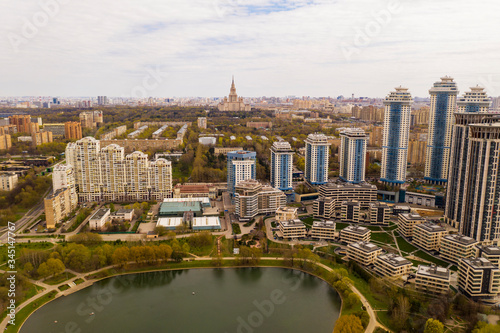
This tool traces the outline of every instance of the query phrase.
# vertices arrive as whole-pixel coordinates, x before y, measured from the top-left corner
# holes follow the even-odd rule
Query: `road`
[[[16,228],[15,226],[16,233],[22,233],[23,230],[32,222],[37,218],[40,216],[44,209],[44,207],[43,202],[38,204],[27,212],[24,216],[17,221],[15,223]],[[8,238],[7,228],[3,228],[3,230],[4,234],[0,236],[0,243],[6,243]]]

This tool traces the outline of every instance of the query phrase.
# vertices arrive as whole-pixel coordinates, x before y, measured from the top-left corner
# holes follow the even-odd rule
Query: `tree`
[[[425,324],[424,333],[443,333],[444,331],[444,326],[439,320],[431,318],[429,318]]]
[[[46,263],[48,267],[50,274],[54,276],[57,275],[58,275],[64,272],[66,268],[64,264],[60,259],[50,258],[49,258]]]
[[[500,333],[500,325],[496,324],[498,325],[487,324],[486,322],[480,321],[479,321],[476,326],[474,330],[472,330],[472,333]]]
[[[27,275],[31,276],[34,270],[34,269],[33,265],[29,262],[27,262],[24,266],[24,271],[25,271]]]
[[[121,267],[126,264],[130,261],[130,251],[128,247],[123,246],[118,248],[114,251],[114,252],[112,256],[112,260],[114,264],[118,264]]]
[[[356,306],[360,301],[360,298],[354,293],[352,292],[347,296],[346,301],[346,307],[348,308],[352,308]]]
[[[45,263],[41,263],[37,271],[38,275],[44,278],[48,277],[50,275],[50,271],[47,264]]]
[[[357,316],[353,315],[344,315],[339,318],[336,323],[334,329],[333,333],[363,333],[364,331],[361,321]]]

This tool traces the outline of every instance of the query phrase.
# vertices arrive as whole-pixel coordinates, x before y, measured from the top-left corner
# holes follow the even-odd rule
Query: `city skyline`
[[[427,97],[429,84],[444,75],[454,77],[461,91],[478,84],[485,87],[490,96],[500,96],[500,70],[494,56],[499,47],[494,35],[487,32],[497,30],[495,2],[489,1],[477,6],[465,1],[374,2],[364,1],[330,3],[326,1],[224,1],[187,3],[171,0],[167,2],[152,1],[145,5],[128,1],[119,11],[111,2],[68,3],[61,0],[53,0],[52,7],[35,3],[12,3],[5,5],[1,15],[4,25],[4,38],[0,42],[3,51],[0,60],[11,65],[3,70],[0,90],[2,96],[135,96],[226,96],[231,75],[235,75],[239,95],[244,97],[267,96],[351,96],[382,97],[395,86],[401,85],[410,89],[413,96]],[[421,16],[426,16],[426,25],[419,24]],[[95,22],[105,22],[101,28]]]

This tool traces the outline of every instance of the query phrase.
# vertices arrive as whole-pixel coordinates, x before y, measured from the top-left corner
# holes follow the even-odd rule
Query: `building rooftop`
[[[192,197],[190,198],[164,198],[163,201],[164,203],[169,202],[199,202],[201,203],[203,207],[210,206],[210,199],[207,197]]]
[[[409,265],[413,265],[410,261],[403,257],[399,255],[392,253],[387,253],[389,254],[379,255],[378,259],[388,263],[393,266],[397,267]]]
[[[286,207],[279,207],[276,212],[295,212],[299,209],[296,207],[290,207],[284,206]]]
[[[105,215],[109,212],[110,212],[110,209],[106,208],[101,208],[95,212],[90,218],[89,220],[100,220]]]
[[[463,245],[469,245],[473,244],[478,243],[476,240],[470,237],[459,234],[451,234],[444,236],[443,240],[444,238],[453,242],[459,243]]]
[[[360,206],[360,202],[355,200],[352,200],[348,201],[344,201],[343,200],[342,205],[355,206]]]
[[[220,229],[221,227],[220,220],[218,216],[206,216],[202,217],[197,217],[193,218],[192,223],[193,230],[194,229]]]
[[[419,265],[417,269],[417,275],[422,275],[440,279],[447,280],[449,281],[450,277],[450,273],[448,269],[439,266],[433,265],[429,266],[423,265]]]
[[[181,201],[179,202],[163,202],[160,206],[159,215],[173,215],[182,213],[187,211],[200,212],[202,211],[201,203],[197,201],[190,202],[188,201]]]
[[[413,213],[402,213],[404,214],[399,214],[409,220],[422,220],[425,218],[422,218],[419,214]]]
[[[299,219],[295,219],[293,220],[283,221],[279,223],[284,228],[291,228],[304,227],[305,229],[305,224]]]
[[[374,244],[373,243],[361,241],[362,242],[357,242],[348,244],[348,247],[353,247],[358,249],[364,252],[369,253],[377,251],[381,249],[381,248]]]
[[[447,229],[443,227],[438,224],[430,222],[426,222],[416,226],[416,228],[420,228],[423,229],[428,232],[445,232],[446,230]]]
[[[500,248],[496,246],[486,245],[476,245],[477,248],[483,252],[489,255],[500,255]]]
[[[498,266],[495,265],[485,258],[480,257],[478,258],[462,258],[461,261],[475,269],[495,268],[498,269]]]
[[[377,187],[376,186],[368,183],[362,183],[356,184],[346,183],[330,182],[326,184],[319,187],[321,188],[330,189],[375,189],[376,191]]]
[[[370,231],[367,227],[357,226],[351,225],[341,230],[341,232],[346,232],[355,233],[361,235],[363,235],[370,232]]]
[[[389,208],[389,207],[386,203],[378,202],[372,202],[371,204],[370,202],[370,207],[373,208]]]
[[[134,211],[134,209],[122,209],[124,208],[120,209],[114,212],[114,214],[126,214],[130,213]]]
[[[312,227],[315,228],[315,227],[328,228],[335,229],[336,227],[336,223],[332,221],[314,221]]]
[[[157,227],[162,226],[167,228],[174,229],[178,226],[182,224],[183,218],[181,217],[160,217],[157,222]]]

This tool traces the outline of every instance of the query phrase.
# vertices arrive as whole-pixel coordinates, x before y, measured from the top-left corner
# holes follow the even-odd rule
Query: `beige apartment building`
[[[439,251],[441,244],[442,239],[447,233],[446,228],[434,223],[426,222],[419,224],[415,225],[413,229],[413,243],[427,251]]]
[[[14,173],[2,173],[4,174],[0,174],[0,190],[3,191],[10,191],[15,188],[18,182],[18,175]]]
[[[366,183],[361,184],[339,183],[335,183],[331,182],[326,184],[319,187],[319,191],[320,197],[327,197],[335,199],[337,205],[336,209],[339,209],[342,202],[345,201],[352,201],[354,200],[359,202],[361,208],[365,209],[369,208],[370,203],[377,201],[377,186]]]
[[[362,265],[367,266],[374,264],[376,262],[377,258],[382,252],[382,248],[381,248],[370,242],[361,241],[359,242],[349,243],[347,247],[347,257],[349,260],[353,260],[357,262]]]
[[[56,227],[56,224],[63,220],[67,216],[76,208],[76,205],[72,204],[70,189],[68,187],[57,190],[44,199],[44,204],[46,219],[46,223],[47,229],[52,229]]]
[[[443,237],[441,241],[440,252],[441,257],[445,259],[453,262],[458,264],[461,258],[470,258],[476,256],[476,246],[478,243],[476,240],[470,237],[459,234],[448,234]]]
[[[289,207],[283,206],[285,207],[280,207],[276,210],[275,215],[275,220],[278,222],[284,221],[293,220],[298,218],[298,213],[297,215],[298,208],[294,207]]]
[[[379,202],[375,202],[370,204],[369,212],[370,220],[370,224],[383,225],[389,225],[391,214],[391,209],[387,204]]]
[[[305,237],[307,232],[305,224],[300,220],[298,219],[294,219],[296,220],[283,221],[279,223],[279,229],[284,239],[300,239]]]
[[[259,181],[252,179],[248,179],[240,182],[235,187],[235,194],[234,198],[235,206],[235,212],[241,221],[251,221],[257,214],[275,213],[278,208],[282,207],[286,207],[286,196],[283,192],[268,185],[262,185]]]
[[[313,239],[326,240],[332,240],[337,237],[335,236],[337,235],[336,230],[336,226],[335,222],[331,221],[314,221],[311,230],[311,236]]]
[[[486,259],[492,263],[496,266],[499,267],[500,263],[500,248],[496,246],[488,245],[476,245],[476,257],[481,257]]]
[[[427,221],[418,214],[414,213],[403,213],[398,215],[398,226],[397,230],[399,234],[407,238],[409,238],[413,237],[413,231],[415,226],[422,223],[426,222]]]
[[[315,217],[327,219],[336,217],[336,201],[334,198],[326,197],[320,197],[313,202],[313,216]]]
[[[360,213],[360,203],[357,201],[352,200],[354,201],[346,201],[342,202],[341,209],[341,220],[344,222],[359,223]]]
[[[234,151],[239,151],[244,150],[243,147],[215,147],[214,150],[214,155],[221,155],[219,154],[227,155],[227,153]]]
[[[341,230],[340,231],[340,238],[341,242],[348,243],[346,244],[362,241],[366,242],[370,241],[371,237],[371,230],[365,227],[359,226],[355,226],[351,225]]]
[[[463,294],[476,301],[481,300],[486,300],[496,297],[500,292],[500,268],[486,259],[481,257],[482,258],[462,258],[459,263],[458,276],[458,285],[459,289]]]
[[[399,255],[392,253],[386,253],[388,254],[379,255],[375,263],[375,270],[379,275],[383,277],[394,278],[400,278],[405,275],[407,275],[411,272],[412,264],[410,261]]]
[[[32,145],[34,146],[38,146],[46,143],[50,143],[53,142],[53,137],[52,132],[47,131],[43,131],[41,132],[37,132],[32,134]]]
[[[438,295],[447,293],[449,289],[450,281],[450,271],[445,268],[433,265],[429,266],[423,265],[419,265],[417,269],[415,283],[416,290],[422,292]]]
[[[64,123],[64,135],[66,139],[71,139],[78,140],[82,138],[82,132],[81,123],[79,122],[68,122]]]

